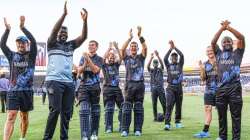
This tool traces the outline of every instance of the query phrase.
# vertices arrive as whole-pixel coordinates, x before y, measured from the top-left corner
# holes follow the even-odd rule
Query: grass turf
[[[143,134],[141,137],[137,137],[133,136],[133,121],[129,131],[131,132],[129,137],[125,138],[120,137],[120,133],[116,132],[112,134],[104,134],[103,104],[101,103],[102,107],[102,111],[101,116],[99,138],[101,140],[123,140],[127,139],[132,140],[136,139],[137,140],[193,140],[193,134],[200,131],[203,127],[204,118],[203,103],[203,96],[184,96],[183,105],[183,117],[182,121],[185,127],[181,129],[174,129],[170,131],[163,131],[164,125],[165,124],[157,122],[153,122],[152,108],[150,95],[146,94],[144,102],[145,114],[143,129]],[[41,97],[35,97],[35,106],[34,110],[30,114],[30,123],[26,139],[29,140],[37,140],[42,139],[47,118],[48,112],[48,105],[42,105],[41,101]],[[244,102],[242,114],[242,125],[241,140],[248,140],[250,137],[250,119],[249,121],[250,113],[250,109],[248,108],[250,105],[250,97],[244,97]],[[74,115],[72,120],[70,123],[69,140],[80,140],[80,133],[79,120],[78,113],[79,109],[75,107],[74,111]],[[211,139],[215,139],[218,134],[218,124],[217,113],[215,109],[213,109],[213,120],[210,129]],[[2,139],[4,124],[6,118],[6,114],[0,113],[0,139]],[[19,117],[15,124],[15,129],[13,134],[12,139],[15,140],[19,138]],[[228,115],[228,135],[231,140],[231,118],[229,113]],[[52,140],[59,140],[59,122]],[[114,129],[118,128],[118,124],[117,117],[118,111],[116,111],[114,119]],[[160,106],[158,101],[158,111],[162,112]],[[174,115],[171,116],[174,117]]]

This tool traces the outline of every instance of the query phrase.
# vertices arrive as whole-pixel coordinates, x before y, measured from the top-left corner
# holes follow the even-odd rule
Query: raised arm
[[[126,55],[126,50],[133,37],[132,30],[133,29],[130,29],[129,36],[130,37],[126,40],[121,49],[121,54],[123,60],[125,58],[127,54]]]
[[[106,61],[108,58],[109,53],[112,49],[112,42],[109,42],[109,47],[107,51],[105,53],[103,57],[103,60],[105,64],[106,62]]]
[[[240,32],[228,25],[226,29],[232,33],[239,41],[238,45],[237,43],[237,48],[241,48],[239,49],[245,48],[245,38]]]
[[[160,64],[161,69],[164,70],[164,65],[162,59],[161,59],[157,50],[154,51],[156,52],[154,52],[158,59]]]
[[[182,52],[176,47],[174,48],[176,52],[177,52],[180,57],[180,60],[179,62],[183,67],[184,63],[184,56]]]
[[[20,28],[27,38],[29,39],[30,43],[30,53],[31,59],[35,60],[37,53],[37,44],[35,39],[31,33],[24,27],[25,19],[24,15],[23,17],[22,15],[20,18]]]
[[[87,39],[88,31],[87,22],[88,14],[87,10],[83,8],[83,10],[84,12],[81,11],[81,13],[80,11],[83,22],[83,26],[81,35],[75,39],[76,47],[82,46],[80,45]]]
[[[227,27],[230,23],[231,22],[226,21],[221,23],[222,26],[221,27],[217,32],[212,40],[211,45],[214,50],[215,54],[217,54],[219,47],[217,45],[218,40],[220,37],[223,31],[225,31]]]
[[[138,31],[138,35],[140,42],[142,45],[142,50],[141,54],[146,58],[147,54],[147,46],[145,42],[145,39],[141,36],[141,32],[142,30],[141,26],[139,26],[137,27]]]
[[[4,23],[6,28],[4,34],[2,35],[0,44],[2,52],[4,53],[8,60],[12,59],[11,58],[12,52],[7,45],[7,41],[11,27],[10,24],[7,23],[7,19],[5,17],[4,19]]]
[[[119,49],[118,44],[118,43],[114,41],[113,44],[113,45],[115,48],[118,54],[118,63],[121,64],[122,60],[122,56]]]
[[[169,60],[170,53],[172,52],[173,48],[171,47],[166,54],[164,58],[164,62],[166,67],[168,67],[169,63],[170,65],[168,58]]]
[[[151,52],[151,56],[149,61],[147,65],[148,72],[152,71],[151,70],[151,66],[150,68],[153,58],[154,58],[154,54],[152,53]]]
[[[62,25],[67,14],[67,1],[65,1],[64,7],[64,11],[62,15],[59,19],[54,26],[52,31],[49,37],[48,41],[48,45],[46,46],[51,47],[53,46],[49,45],[55,43],[57,39],[57,35]]]

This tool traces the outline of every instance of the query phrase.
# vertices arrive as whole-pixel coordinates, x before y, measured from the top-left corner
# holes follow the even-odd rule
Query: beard
[[[223,50],[226,51],[232,52],[233,50],[233,46],[231,45],[225,45],[224,47],[223,45]]]

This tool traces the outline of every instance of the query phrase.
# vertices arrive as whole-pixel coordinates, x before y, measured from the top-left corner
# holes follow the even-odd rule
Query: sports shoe
[[[169,131],[171,128],[172,127],[168,124],[166,124],[164,130],[165,130]]]
[[[82,140],[88,140],[88,137],[82,137]]]
[[[106,132],[107,133],[112,133],[112,130],[111,129],[107,129]]]
[[[98,140],[98,136],[96,135],[92,135],[91,138],[91,140]]]
[[[137,136],[141,136],[143,134],[139,131],[135,131],[135,134],[133,135]]]
[[[122,137],[127,137],[128,135],[129,134],[125,131],[124,130],[121,134]]]
[[[21,138],[18,140],[27,140],[25,138]]]
[[[183,127],[182,123],[176,123],[176,127],[177,129],[182,128],[183,128]]]
[[[217,140],[223,140],[223,139],[219,137],[217,138],[215,139]]]
[[[209,132],[206,132],[202,131],[194,135],[194,137],[199,138],[210,138],[210,136]]]

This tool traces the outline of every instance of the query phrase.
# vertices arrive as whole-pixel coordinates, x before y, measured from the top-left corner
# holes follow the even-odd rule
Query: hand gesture
[[[113,40],[113,45],[117,51],[118,49],[119,51],[118,44],[118,43],[114,41]]]
[[[222,24],[222,26],[225,31],[228,27],[230,23],[228,20],[224,20],[226,21],[222,21],[221,26]]]
[[[154,52],[157,57],[159,56],[159,54],[157,50],[154,51]]]
[[[155,58],[154,57],[154,53],[151,53],[151,59]]]
[[[11,28],[10,23],[9,25],[6,18],[4,18],[4,22],[6,29],[10,30]]]
[[[25,20],[25,16],[20,16],[20,28],[23,28],[24,26]]]
[[[171,48],[174,48],[175,46],[173,41],[171,39],[169,42]]]
[[[129,39],[132,39],[133,37],[132,29],[130,29],[129,34]]]
[[[88,17],[88,13],[86,9],[84,8],[81,9],[83,10],[79,13],[81,13],[81,18],[82,16],[83,21],[86,21]]]
[[[204,66],[201,60],[199,60],[198,64],[201,70]]]
[[[141,37],[141,33],[142,29],[141,26],[137,26],[138,34],[137,32],[138,37]]]

